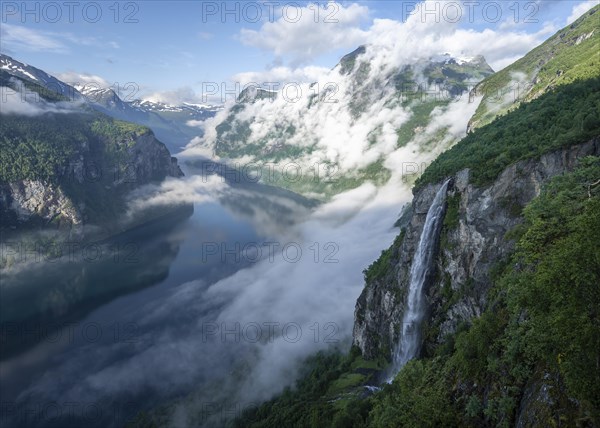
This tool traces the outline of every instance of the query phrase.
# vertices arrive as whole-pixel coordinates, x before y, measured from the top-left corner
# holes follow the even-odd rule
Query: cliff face
[[[0,186],[0,205],[3,216],[8,224],[14,226],[20,223],[25,223],[36,217],[47,223],[62,221],[74,225],[83,224],[82,213],[64,193],[60,187],[37,180],[21,180]]]
[[[122,206],[127,192],[147,183],[161,181],[168,177],[181,177],[183,174],[177,163],[177,159],[172,157],[164,144],[157,140],[150,131],[140,135],[136,134],[124,135],[118,144],[122,149],[117,156],[109,155],[101,138],[97,144],[83,143],[79,145],[56,180],[52,182],[27,179],[0,184],[0,212],[3,216],[2,227],[19,228],[29,226],[67,228],[88,223],[113,222],[114,210],[99,211],[90,202],[115,208]]]
[[[462,170],[453,177],[448,193],[446,214],[435,261],[436,273],[426,284],[429,312],[424,328],[424,353],[428,353],[432,347],[444,341],[446,336],[455,332],[460,324],[480,315],[485,309],[494,269],[504,263],[515,247],[509,232],[523,221],[521,214],[522,208],[540,193],[541,186],[553,177],[572,170],[583,156],[600,155],[600,137],[583,144],[547,154],[537,159],[518,162],[505,169],[492,184],[484,187],[477,187],[470,183],[469,169]],[[354,344],[359,347],[367,360],[382,357],[390,360],[402,321],[411,263],[420,237],[428,210],[440,184],[425,186],[413,198],[410,217],[398,240],[390,250],[387,269],[379,277],[369,278],[355,308]]]
[[[171,156],[169,151],[165,145],[156,139],[153,133],[149,132],[132,139],[127,152],[127,157],[125,161],[128,165],[128,167],[133,169],[134,181],[137,185],[145,184],[154,181],[160,181],[167,177],[181,177],[184,175],[177,163],[177,159]]]

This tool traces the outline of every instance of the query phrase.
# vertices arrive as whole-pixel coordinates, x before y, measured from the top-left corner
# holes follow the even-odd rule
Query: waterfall
[[[401,336],[395,349],[390,382],[404,365],[418,354],[421,346],[421,324],[426,311],[426,305],[423,288],[431,269],[434,255],[445,211],[445,203],[447,190],[450,180],[447,180],[438,191],[428,211],[422,233],[411,266],[408,296],[403,317]]]

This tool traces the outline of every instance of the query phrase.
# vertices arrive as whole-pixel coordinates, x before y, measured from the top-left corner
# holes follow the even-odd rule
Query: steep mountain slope
[[[184,103],[180,105],[173,105],[165,103],[138,99],[130,102],[131,107],[132,106],[148,112],[154,112],[158,114],[164,114],[168,117],[180,117],[180,120],[204,120],[210,117],[214,116],[214,114],[222,109],[222,106],[206,104],[202,104]]]
[[[421,330],[425,339],[421,361],[410,363],[400,372],[393,387],[386,391],[373,419],[399,418],[391,414],[391,406],[418,406],[438,400],[442,411],[426,416],[418,410],[414,412],[430,422],[452,426],[522,426],[545,427],[559,420],[566,426],[598,426],[600,413],[597,361],[599,357],[598,290],[598,240],[599,188],[590,186],[600,178],[600,137],[589,142],[546,154],[539,158],[519,162],[505,169],[493,182],[481,187],[474,184],[468,169],[456,173],[450,192],[439,252],[427,293],[430,317]],[[377,262],[384,265],[379,276],[370,278],[356,308],[355,342],[365,358],[388,358],[397,339],[397,327],[402,318],[407,275],[425,215],[439,184],[426,186],[415,195],[411,220],[387,258]],[[408,388],[418,388],[423,399],[411,394]],[[410,417],[410,412],[404,412],[402,418]]]
[[[75,226],[93,225],[100,226],[103,233],[114,233],[127,226],[122,221],[128,192],[144,184],[161,181],[168,177],[179,177],[183,175],[177,164],[177,160],[171,157],[167,147],[157,140],[149,129],[129,123],[116,120],[95,111],[79,97],[74,101],[37,83],[43,75],[36,71],[36,79],[16,77],[19,73],[28,76],[27,70],[13,74],[0,70],[0,83],[4,97],[1,105],[0,142],[2,149],[0,153],[0,210],[2,214],[2,229],[13,234],[32,229],[71,229]],[[62,82],[62,88],[70,88]]]
[[[324,198],[359,185],[367,180],[380,184],[388,180],[391,170],[397,167],[393,160],[395,150],[410,146],[415,158],[403,158],[404,162],[429,160],[451,145],[466,132],[466,120],[474,111],[477,100],[468,95],[474,85],[493,72],[482,57],[460,59],[447,54],[413,60],[407,65],[389,63],[372,65],[380,51],[378,46],[363,46],[344,57],[336,67],[313,84],[284,86],[278,93],[255,87],[246,88],[234,103],[216,117],[212,129],[208,128],[202,144],[219,156],[239,166],[251,163],[271,165],[273,183],[303,193],[317,195]],[[286,174],[286,165],[295,164],[294,174]]]
[[[76,88],[84,95],[87,102],[92,108],[107,115],[117,119],[135,123],[151,128],[160,140],[165,142],[171,151],[177,151],[188,143],[193,136],[187,135],[181,128],[188,129],[184,122],[179,124],[174,121],[163,117],[158,113],[152,109],[147,108],[137,100],[129,102],[123,101],[113,89],[109,88],[100,88],[83,85],[76,85]],[[197,130],[192,130],[193,133],[198,134]]]
[[[175,105],[138,99],[130,102],[129,105],[148,114],[149,120],[141,123],[151,128],[161,140],[171,142],[170,147],[179,150],[190,142],[194,138],[202,135],[202,130],[197,126],[192,125],[189,123],[204,121],[215,116],[223,107],[216,105],[184,103],[180,105]]]
[[[420,328],[425,342],[419,358],[405,365],[388,385],[389,365],[402,328],[410,270],[429,209],[442,181],[423,185],[416,193],[397,240],[365,272],[366,286],[356,305],[353,349],[348,356],[322,354],[308,360],[295,390],[286,390],[280,397],[244,412],[234,427],[275,427],[280,425],[355,427],[550,427],[600,427],[600,383],[598,365],[600,358],[600,258],[600,125],[594,139],[514,163],[481,185],[469,168],[453,172],[438,247],[426,284],[427,320]],[[589,93],[599,94],[597,81],[587,87]],[[542,105],[549,93],[532,102]],[[517,111],[506,115],[506,119],[518,117]],[[568,84],[559,91],[570,91]]]
[[[396,224],[402,229],[394,243],[364,272],[366,286],[356,304],[353,347],[349,355],[320,355],[307,361],[305,376],[298,382],[296,391],[287,390],[280,397],[244,413],[235,426],[264,427],[281,425],[359,427],[548,427],[600,427],[600,153],[600,68],[588,68],[589,73],[571,81],[549,86],[503,116],[475,130],[431,164],[415,185],[413,201]],[[425,272],[426,321],[407,330],[402,326],[412,285],[411,271],[424,235],[434,248],[434,257]],[[417,328],[423,339],[421,352],[397,372],[388,371],[402,334]],[[423,234],[425,223],[440,189],[448,187],[440,232],[431,237]],[[570,58],[586,40],[562,50],[561,57]],[[576,61],[563,71],[568,75],[582,69]],[[575,23],[573,28],[588,23],[594,13]]]
[[[459,325],[481,315],[489,303],[488,293],[493,283],[490,278],[494,265],[502,262],[514,251],[514,240],[508,238],[509,232],[522,222],[521,211],[534,198],[549,179],[573,169],[584,156],[600,156],[600,141],[596,138],[586,143],[548,153],[538,158],[518,162],[503,170],[497,178],[483,186],[479,185],[469,168],[453,174],[453,187],[448,194],[448,207],[441,239],[441,253],[434,264],[438,267],[437,276],[429,281],[429,299],[432,305],[430,340],[441,343],[447,335],[454,333]],[[366,358],[371,359],[382,356],[389,360],[397,339],[397,329],[401,322],[411,263],[428,209],[440,183],[426,185],[416,193],[411,209],[410,221],[394,246],[386,251],[386,256],[366,271],[367,284],[357,304],[354,338]],[[600,126],[595,132],[600,137]]]
[[[15,60],[7,55],[0,53],[0,70],[10,75],[21,79],[24,81],[31,81],[45,89],[47,93],[56,93],[71,101],[80,101],[83,97],[74,87],[63,82],[50,75],[44,71],[37,68]]]
[[[151,128],[158,138],[165,143],[171,151],[178,151],[192,139],[202,134],[201,129],[187,125],[189,120],[202,121],[214,116],[219,110],[220,106],[185,104],[178,106],[171,106],[166,104],[143,101],[138,99],[130,100],[124,100],[111,88],[101,88],[97,82],[62,82],[44,71],[16,60],[5,54],[0,54],[0,71],[7,75],[22,79],[26,82],[31,82],[41,86],[46,96],[51,96],[55,93],[70,101],[84,102],[95,110],[117,119],[131,122]]]
[[[550,151],[586,141],[595,136],[600,123],[598,100],[599,79],[597,78],[571,84],[541,96],[540,100],[522,104],[508,115],[500,117],[487,126],[471,133],[456,146],[439,156],[415,183],[417,189],[428,183],[435,182],[453,174],[462,169],[470,168],[474,183],[480,185],[488,183],[496,177],[504,168],[517,161],[536,157]]]
[[[86,85],[76,84],[74,87],[84,96],[87,102],[97,110],[122,120],[128,119],[133,122],[137,123],[141,121],[146,121],[150,120],[146,112],[131,105],[131,103],[123,101],[113,89],[109,88],[99,88]]]
[[[600,64],[600,6],[596,6],[572,24],[558,32],[544,43],[513,64],[482,81],[475,89],[477,93],[483,95],[483,99],[470,123],[470,128],[477,128],[491,122],[495,117],[504,114],[524,101],[529,101],[558,86],[568,84],[578,79],[587,79],[597,75]]]

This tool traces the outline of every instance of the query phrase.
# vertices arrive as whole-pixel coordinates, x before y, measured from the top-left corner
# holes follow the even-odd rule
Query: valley
[[[112,84],[91,72],[74,73],[75,64],[60,68],[38,49],[19,48],[43,40],[54,54],[82,64],[57,42],[89,47],[101,37],[76,38],[77,24],[66,33],[3,21],[0,61],[0,276],[0,427],[122,427],[126,428],[207,427],[598,427],[600,418],[600,6],[594,1],[574,5],[567,25],[551,4],[534,32],[523,22],[481,23],[431,22],[413,12],[401,19],[379,5],[328,3],[284,7],[277,21],[243,22],[233,35],[215,34],[234,25],[204,3],[202,18],[218,20],[193,34],[194,47],[203,46],[202,69],[192,67],[194,54],[173,25],[163,44],[138,44],[118,61],[93,59],[106,49],[120,50],[140,27],[149,40],[158,32],[147,23],[125,29],[86,60],[105,75],[111,70],[139,71],[140,83]],[[215,45],[233,64],[236,93],[206,77],[228,64],[205,60]],[[191,86],[167,87],[160,93],[149,82],[193,81],[194,87],[225,88],[225,94],[195,94]],[[340,22],[313,22],[314,13],[289,22],[289,10],[335,12]],[[321,30],[337,48],[321,67],[310,62],[322,46]],[[245,66],[271,50],[279,52],[262,72],[242,72]],[[163,21],[158,3],[137,6],[149,23]],[[344,31],[347,40],[338,39],[329,28]]]

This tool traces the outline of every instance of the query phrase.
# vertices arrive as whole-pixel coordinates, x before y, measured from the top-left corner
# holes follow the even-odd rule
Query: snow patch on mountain
[[[72,101],[76,101],[81,99],[81,94],[71,86],[41,70],[16,60],[5,54],[0,54],[0,70],[4,70],[13,76],[23,79],[32,81],[67,98]]]

